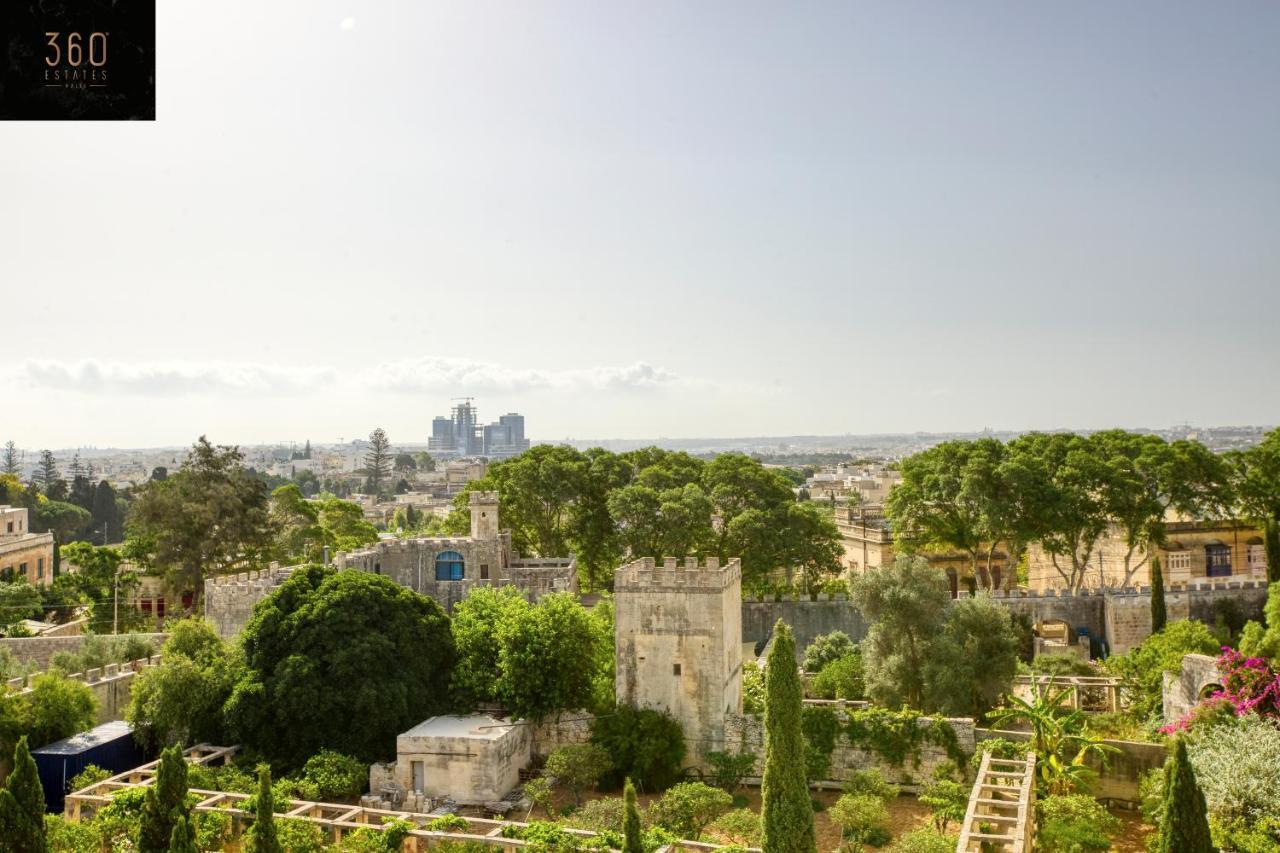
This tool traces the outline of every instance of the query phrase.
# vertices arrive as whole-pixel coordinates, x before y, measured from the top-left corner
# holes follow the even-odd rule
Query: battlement
[[[469,503],[471,506],[484,505],[497,505],[499,502],[499,494],[495,491],[474,491],[469,494]]]
[[[615,571],[615,591],[634,591],[663,588],[691,588],[723,590],[741,581],[741,564],[738,558],[731,559],[722,566],[717,557],[707,557],[701,565],[696,557],[686,557],[683,562],[674,557],[664,557],[660,566],[653,557],[645,557],[624,565]]]

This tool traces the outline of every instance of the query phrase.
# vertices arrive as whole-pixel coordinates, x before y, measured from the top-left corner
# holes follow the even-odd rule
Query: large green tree
[[[389,495],[392,487],[391,476],[394,455],[385,431],[381,428],[375,428],[369,436],[369,448],[365,455],[366,492],[380,499]]]
[[[1269,432],[1259,444],[1248,450],[1231,454],[1229,459],[1232,469],[1238,508],[1241,514],[1263,527],[1269,582],[1280,582],[1280,427]]]
[[[980,716],[995,707],[1007,692],[1017,671],[1019,638],[1007,607],[983,592],[975,597],[962,598],[952,603],[948,610],[942,630],[936,637],[925,670],[925,708],[952,716]]]
[[[919,557],[899,556],[892,565],[869,569],[856,577],[851,584],[853,603],[872,626],[861,645],[865,671],[865,682],[868,695],[878,703],[890,707],[897,707],[905,703],[917,708],[923,707],[926,683],[925,675],[937,637],[943,632],[950,600],[941,573]]]
[[[796,662],[795,644],[790,628],[779,619],[774,628],[775,634],[766,669],[765,764],[761,791],[762,847],[765,853],[817,853],[812,803],[806,778],[806,749],[801,720],[803,692]]]
[[[153,480],[144,485],[129,517],[129,534],[139,540],[141,551],[182,589],[193,591],[197,610],[205,574],[225,571],[235,566],[253,563],[268,551],[272,541],[266,485],[243,466],[243,454],[234,446],[213,446],[203,435],[191,449],[182,468],[162,480]]]
[[[299,767],[319,749],[332,748],[368,761],[383,760],[393,753],[396,735],[426,718],[449,710],[449,688],[455,653],[448,618],[437,602],[400,586],[384,576],[312,566],[298,570],[257,607],[241,638],[247,667],[225,708],[234,734],[282,768]]]

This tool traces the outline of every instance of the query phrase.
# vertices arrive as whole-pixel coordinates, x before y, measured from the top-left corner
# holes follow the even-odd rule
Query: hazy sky
[[[522,410],[533,438],[697,436],[1280,421],[1280,4],[1269,2],[666,3],[373,0],[158,0],[158,122],[141,124],[0,123],[0,267],[5,355],[0,361],[0,437],[28,446],[185,444],[202,432],[221,442],[353,438],[381,424],[396,441],[421,441],[452,396],[474,395],[484,418]]]

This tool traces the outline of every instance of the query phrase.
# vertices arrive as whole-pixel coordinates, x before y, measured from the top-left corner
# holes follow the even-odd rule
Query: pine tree
[[[308,438],[305,443],[303,454],[303,459],[310,460],[312,457],[312,452],[310,442]]]
[[[26,735],[19,739],[14,753],[13,768],[0,792],[0,841],[5,842],[0,848],[9,853],[45,853],[47,846],[43,820],[45,809],[45,800],[36,765],[29,751]]]
[[[4,446],[3,455],[0,455],[0,473],[20,476],[21,470],[22,457],[18,452],[14,441],[10,440]]]
[[[246,853],[283,853],[277,835],[277,830],[274,821],[274,799],[271,784],[270,768],[266,765],[260,765],[258,773],[258,790],[254,822],[249,835],[249,841],[245,848]]]
[[[178,822],[189,818],[189,809],[186,802],[187,786],[187,766],[179,747],[172,746],[164,750],[152,785],[147,788],[141,820],[141,828],[138,848],[141,853],[167,853],[175,826]]]
[[[1189,760],[1184,739],[1179,737],[1174,740],[1173,753],[1165,763],[1163,813],[1156,853],[1213,853],[1214,849],[1208,822],[1206,801],[1199,787]]]
[[[196,840],[195,832],[190,817],[180,817],[175,822],[168,849],[170,853],[200,853]]]
[[[47,494],[54,483],[61,480],[56,458],[50,450],[46,449],[41,451],[39,464],[35,476],[36,481],[40,483],[42,490]]]
[[[774,630],[775,636],[766,667],[765,744],[765,765],[762,786],[762,847],[765,853],[816,853],[816,841],[812,804],[806,778],[806,748],[801,726],[802,689],[795,657],[794,639],[788,626],[779,619]]]
[[[392,462],[391,445],[383,429],[377,428],[369,435],[370,447],[365,456],[365,467],[367,475],[367,491],[376,497],[382,497],[387,490],[391,474]]]
[[[103,537],[102,545],[108,544],[119,540],[121,534],[116,491],[107,480],[101,480],[94,489],[91,511],[93,517],[94,533]]]
[[[1167,613],[1164,592],[1164,586],[1159,557],[1153,557],[1151,567],[1151,608],[1152,626],[1151,630],[1153,634],[1163,630],[1167,623]]]
[[[623,823],[624,841],[622,853],[644,853],[640,817],[638,809],[635,789],[630,778],[626,778],[624,789],[624,819]]]

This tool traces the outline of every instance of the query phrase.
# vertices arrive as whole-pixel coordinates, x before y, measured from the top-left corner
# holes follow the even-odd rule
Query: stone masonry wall
[[[820,781],[842,782],[849,779],[852,771],[878,769],[890,783],[913,786],[929,780],[937,767],[951,758],[943,748],[927,742],[920,749],[918,763],[909,756],[901,767],[894,767],[875,752],[849,746],[844,736],[837,736],[836,745],[831,755],[831,763],[828,778]],[[732,752],[746,751],[756,755],[756,762],[750,775],[758,777],[763,774],[764,750],[764,727],[762,715],[730,714],[725,717],[725,750]],[[972,719],[955,718],[945,720],[955,732],[959,747],[967,754],[973,753],[975,741],[975,725]],[[933,718],[921,718],[917,723],[922,726],[933,725]],[[843,710],[836,713],[843,723],[848,718]]]
[[[221,638],[230,639],[238,635],[250,619],[254,606],[281,585],[292,572],[292,568],[282,568],[273,562],[268,570],[215,577],[206,580],[203,597],[204,614]]]
[[[137,673],[150,666],[159,666],[161,659],[158,655],[121,664],[110,664],[100,669],[94,668],[82,673],[75,673],[67,676],[72,679],[83,681],[88,685],[97,703],[96,724],[123,719],[131,698],[132,683]],[[13,695],[20,695],[30,691],[30,684],[34,676],[10,679],[6,684],[8,691]],[[45,744],[33,744],[34,748]]]
[[[48,669],[52,657],[59,652],[78,653],[86,637],[91,635],[80,634],[69,636],[47,636],[12,638],[0,638],[0,647],[8,650],[18,662],[25,664],[33,664],[40,670]],[[151,642],[156,649],[168,638],[168,633],[150,633],[135,635]]]
[[[1162,717],[1166,724],[1173,723],[1188,713],[1198,703],[1208,687],[1221,687],[1223,677],[1214,657],[1200,654],[1188,654],[1183,657],[1179,673],[1164,671],[1162,689]]]

